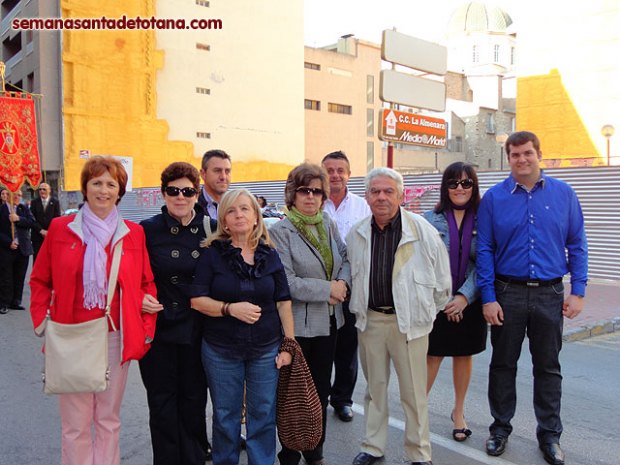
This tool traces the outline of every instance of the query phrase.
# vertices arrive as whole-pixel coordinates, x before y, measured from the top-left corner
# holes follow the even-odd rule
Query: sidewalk
[[[583,312],[573,320],[564,319],[564,335],[563,339],[566,341],[575,341],[602,334],[620,331],[620,281],[614,281],[593,279],[588,282]]]

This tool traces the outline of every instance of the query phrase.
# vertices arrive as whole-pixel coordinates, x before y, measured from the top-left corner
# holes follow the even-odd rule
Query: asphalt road
[[[60,463],[60,434],[57,399],[41,392],[40,372],[43,361],[40,351],[41,341],[33,335],[28,312],[12,311],[6,315],[0,315],[0,465],[50,465]],[[616,465],[620,463],[618,389],[620,385],[620,333],[616,332],[583,341],[566,343],[562,352],[562,361],[564,378],[563,417],[565,432],[561,440],[567,456],[567,464],[584,465]],[[483,450],[490,418],[486,400],[487,367],[490,354],[489,350],[475,358],[473,376],[466,409],[467,420],[474,434],[467,442],[457,443],[451,439],[452,425],[449,418],[452,405],[450,360],[445,362],[430,398],[431,425],[434,465],[480,465],[541,465],[546,464],[537,448],[533,410],[531,405],[532,384],[529,354],[525,346],[518,376],[518,407],[513,432],[505,454],[499,458],[488,457]],[[122,411],[123,423],[121,447],[123,465],[147,465],[151,463],[151,454],[145,393],[140,380],[137,365],[133,363]],[[361,374],[355,394],[355,417],[352,423],[345,424],[336,419],[330,408],[327,429],[326,458],[331,465],[348,465],[357,452],[364,428],[362,405],[365,383]],[[394,373],[390,382],[391,416],[388,450],[383,465],[406,464],[402,446],[403,417]]]

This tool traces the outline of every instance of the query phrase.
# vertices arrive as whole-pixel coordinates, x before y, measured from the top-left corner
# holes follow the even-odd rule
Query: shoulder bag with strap
[[[119,268],[122,249],[122,241],[118,241],[114,248],[107,293],[107,299],[104,316],[90,321],[74,324],[65,324],[52,321],[51,312],[48,307],[44,332],[45,367],[43,375],[44,389],[45,394],[57,394],[99,392],[107,389],[109,378],[108,343],[108,320],[115,332],[116,328],[110,314],[110,310],[117,282]]]

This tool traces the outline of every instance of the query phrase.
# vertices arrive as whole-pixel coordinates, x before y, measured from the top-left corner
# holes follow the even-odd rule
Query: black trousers
[[[529,287],[496,281],[495,286],[497,300],[503,309],[504,317],[503,326],[491,326],[491,341],[493,349],[490,367],[488,393],[490,408],[494,421],[489,429],[491,433],[507,437],[512,431],[511,420],[515,414],[517,396],[516,387],[517,364],[525,335],[528,336],[533,368],[534,386],[533,404],[537,423],[537,437],[540,444],[558,442],[562,431],[560,415],[562,384],[562,378],[559,358],[562,342],[564,288],[562,283],[547,287]]]
[[[331,317],[330,336],[320,336],[308,338],[300,337],[296,337],[297,342],[299,343],[307,363],[321,403],[323,415],[323,431],[321,439],[317,447],[310,451],[296,451],[283,447],[278,454],[280,465],[297,465],[300,461],[302,453],[305,460],[308,464],[323,458],[323,445],[325,441],[326,417],[326,412],[331,385],[331,373],[334,357],[337,336],[336,319]]]
[[[358,347],[357,330],[355,326],[356,318],[349,310],[349,302],[343,303],[343,310],[345,321],[344,325],[338,330],[334,362],[335,375],[330,394],[330,403],[333,407],[352,406],[353,402],[352,397],[358,374]]]
[[[146,355],[139,363],[140,371],[147,393],[154,465],[204,465],[206,457],[205,446],[208,442],[207,438],[205,412],[207,400],[207,384],[201,360],[201,339],[199,338],[190,345],[161,342],[156,338]]]
[[[3,247],[0,251],[0,305],[9,307],[13,305],[20,305],[22,301],[23,289],[30,256],[23,256],[19,250],[13,250]]]

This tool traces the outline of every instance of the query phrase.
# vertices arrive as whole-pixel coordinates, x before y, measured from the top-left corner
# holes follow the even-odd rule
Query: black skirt
[[[435,356],[466,356],[476,354],[484,351],[486,346],[487,332],[487,324],[483,316],[481,300],[479,299],[467,306],[463,312],[463,319],[458,323],[449,321],[446,315],[443,311],[438,314],[434,324],[433,329],[429,336],[429,342],[428,355]]]

